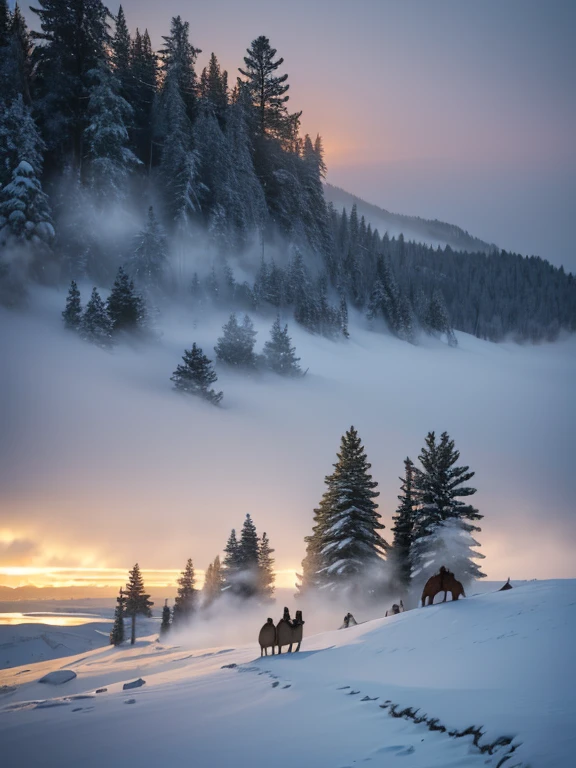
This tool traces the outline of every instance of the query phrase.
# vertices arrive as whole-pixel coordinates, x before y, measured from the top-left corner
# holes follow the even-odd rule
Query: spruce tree
[[[76,283],[73,279],[70,286],[66,302],[66,306],[62,314],[66,329],[78,331],[80,327],[82,318],[81,296]]]
[[[94,344],[102,348],[109,348],[112,344],[112,323],[105,306],[96,288],[93,288],[90,300],[88,301],[80,322],[79,331],[81,338]]]
[[[266,366],[273,371],[281,375],[292,376],[300,376],[302,372],[298,363],[300,359],[295,354],[295,348],[291,346],[291,340],[288,334],[288,326],[281,327],[280,318],[277,317],[271,329],[271,339],[265,343],[263,353]]]
[[[122,5],[120,5],[115,20],[115,32],[112,38],[111,43],[112,56],[111,56],[114,73],[120,85],[120,95],[129,102],[131,97],[132,87],[131,56],[132,43],[124,11]]]
[[[142,35],[137,28],[131,48],[130,58],[131,76],[129,101],[134,111],[132,122],[129,131],[132,145],[138,157],[149,171],[157,164],[157,159],[153,150],[153,118],[158,76],[158,66],[156,56],[152,49],[150,38],[147,30]]]
[[[240,548],[235,529],[232,530],[224,549],[225,555],[223,562],[223,572],[225,585],[225,589],[231,593],[236,594],[238,590],[238,580],[241,569]]]
[[[28,245],[39,257],[49,254],[55,235],[47,196],[43,191],[34,169],[28,161],[22,160],[14,170],[11,181],[0,192],[0,246]],[[40,274],[43,270],[43,261],[36,266]]]
[[[202,349],[193,344],[191,350],[185,350],[183,358],[184,364],[179,364],[171,379],[174,383],[174,388],[179,391],[199,396],[216,405],[222,400],[223,393],[209,388],[211,384],[217,381],[217,375],[213,369],[211,361],[203,354]]]
[[[428,548],[428,543],[424,541],[427,537],[437,534],[437,528],[445,522],[453,520],[459,521],[462,531],[472,534],[481,530],[475,523],[483,518],[476,508],[460,499],[469,497],[476,493],[476,489],[465,485],[474,475],[467,466],[455,466],[460,456],[453,441],[445,431],[437,442],[435,432],[429,432],[419,458],[422,468],[414,467],[414,485],[417,508],[414,518],[413,541],[411,549],[412,575],[419,574],[424,563],[425,552]],[[469,571],[474,572],[474,567],[470,566]]]
[[[416,502],[414,492],[414,465],[410,458],[406,458],[404,462],[405,474],[401,481],[401,495],[397,496],[400,503],[393,518],[394,522],[392,529],[394,537],[391,555],[395,568],[398,581],[402,588],[409,588],[411,576],[411,550],[413,535],[415,508]]]
[[[116,599],[116,606],[114,616],[114,621],[110,636],[110,644],[117,646],[121,644],[125,638],[124,619],[126,599],[123,592],[122,588],[120,588],[119,595]]]
[[[240,368],[253,369],[256,365],[256,358],[254,350],[256,332],[254,330],[252,322],[246,314],[241,325],[238,324],[236,314],[232,313],[228,321],[223,327],[223,336],[219,338],[215,347],[216,356],[219,361],[228,365]]]
[[[203,602],[203,607],[207,607],[220,597],[224,584],[220,562],[218,555],[213,562],[209,564],[205,574],[205,580],[202,592]]]
[[[177,626],[186,623],[191,617],[196,609],[197,597],[197,591],[195,587],[195,576],[193,562],[190,557],[178,580],[178,588],[173,610],[173,614],[172,623]]]
[[[118,271],[110,294],[107,301],[108,314],[112,323],[113,332],[116,334],[120,332],[133,332],[143,330],[145,325],[145,309],[143,299],[135,292],[134,283],[121,266]]]
[[[137,284],[143,286],[146,290],[158,289],[162,287],[164,272],[167,262],[168,251],[166,234],[155,216],[153,207],[149,206],[145,228],[139,232],[134,241],[133,252],[127,264],[129,270]]]
[[[131,644],[135,644],[136,630],[136,618],[139,614],[148,618],[152,616],[151,608],[154,603],[149,600],[150,595],[146,594],[142,575],[137,562],[129,574],[129,581],[126,586],[125,599],[125,615],[131,618]]]
[[[374,499],[380,494],[373,490],[377,485],[368,472],[370,465],[357,432],[352,426],[342,438],[338,460],[334,467],[335,471],[325,479],[327,488],[313,537],[313,542],[309,542],[309,551],[314,567],[319,568],[311,577],[321,588],[331,592],[350,592],[372,598],[382,585],[382,569],[383,559],[389,547],[378,531],[383,529]]]
[[[22,96],[18,95],[9,105],[0,98],[0,188],[8,184],[12,178],[13,172],[21,161],[25,161],[31,165],[38,180],[41,176],[43,169],[43,156],[45,145],[41,137],[30,108],[25,103]]]
[[[272,600],[274,591],[274,586],[275,576],[273,568],[275,560],[272,556],[275,550],[271,548],[269,540],[265,531],[260,540],[258,550],[258,572],[259,576],[258,583],[258,595],[266,600]]]
[[[171,626],[171,613],[170,609],[168,605],[168,601],[166,598],[162,611],[160,631],[160,637],[164,637],[169,631]]]
[[[251,518],[250,514],[247,514],[242,528],[241,535],[238,547],[238,558],[239,576],[238,591],[241,596],[246,597],[251,597],[258,593],[259,573],[259,543],[256,528]]]

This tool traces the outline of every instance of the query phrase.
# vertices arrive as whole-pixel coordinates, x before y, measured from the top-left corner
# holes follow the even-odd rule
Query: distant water
[[[111,623],[111,619],[106,618],[93,614],[34,612],[27,613],[13,612],[0,613],[0,625],[38,624],[42,624],[66,627],[78,626],[91,623]]]

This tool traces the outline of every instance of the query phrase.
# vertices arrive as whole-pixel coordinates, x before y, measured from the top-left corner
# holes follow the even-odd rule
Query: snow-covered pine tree
[[[136,156],[128,146],[129,140],[127,125],[133,116],[133,110],[126,100],[120,95],[120,82],[110,70],[107,63],[103,62],[100,66],[89,73],[92,83],[89,93],[87,120],[88,124],[84,132],[89,183],[100,205],[111,203],[117,203],[126,197],[128,181],[131,172],[140,162]]]
[[[12,173],[12,180],[0,192],[0,246],[21,245],[29,245],[38,256],[49,255],[55,235],[47,196],[43,191],[34,169],[30,163],[22,159]],[[37,270],[42,273],[42,263],[38,263]]]
[[[223,335],[219,338],[215,347],[216,356],[219,361],[228,365],[240,368],[253,369],[256,365],[256,357],[254,351],[256,332],[248,315],[244,316],[242,325],[238,325],[238,320],[235,313],[232,313],[228,321],[223,327]]]
[[[168,255],[166,234],[155,216],[153,207],[151,205],[148,210],[147,219],[144,229],[139,232],[134,241],[134,247],[131,257],[127,263],[127,267],[135,282],[148,291],[161,288]]]
[[[76,283],[73,279],[72,279],[68,293],[65,310],[62,313],[65,327],[70,330],[78,331],[80,328],[82,318],[81,295]]]
[[[425,322],[426,327],[430,333],[439,336],[446,333],[446,338],[450,346],[457,346],[457,339],[451,325],[443,294],[440,289],[435,288],[429,304]]]
[[[10,104],[0,101],[0,189],[10,182],[14,170],[23,159],[34,169],[37,180],[41,177],[43,168],[43,154],[45,147],[29,107],[25,104],[22,96],[18,95]]]
[[[349,591],[366,597],[373,596],[382,584],[382,571],[383,559],[389,547],[379,532],[384,528],[374,500],[380,493],[374,490],[377,484],[369,473],[370,465],[357,432],[353,425],[342,438],[340,450],[333,474],[327,477],[325,481],[330,491],[329,505],[325,512],[320,549],[322,568],[319,574],[322,588],[332,592]]]
[[[116,603],[113,626],[110,635],[110,644],[117,646],[121,644],[125,639],[124,620],[126,599],[123,592],[122,588],[119,589],[119,595],[116,599]]]
[[[145,327],[145,309],[143,299],[136,293],[133,282],[125,271],[120,266],[107,302],[107,309],[112,325],[113,333],[142,331]]]
[[[137,562],[129,574],[129,581],[126,586],[125,597],[125,615],[131,618],[131,644],[135,644],[136,630],[136,618],[139,614],[148,618],[152,616],[151,607],[155,604],[149,600],[150,595],[145,593],[145,589],[141,571]]]
[[[223,567],[224,589],[228,591],[232,594],[236,594],[238,587],[238,579],[241,568],[240,565],[240,548],[235,529],[232,530],[224,549],[225,555],[223,562]]]
[[[220,597],[224,586],[224,582],[222,574],[222,570],[219,556],[217,556],[214,561],[209,564],[205,574],[205,579],[202,591],[202,603],[203,607],[207,607]]]
[[[260,540],[258,550],[258,595],[268,601],[273,599],[275,575],[273,567],[275,562],[272,556],[275,550],[271,546],[267,534],[264,532]]]
[[[403,589],[409,588],[411,576],[411,550],[416,500],[414,493],[414,464],[408,456],[404,461],[405,471],[404,477],[400,478],[401,482],[401,494],[397,497],[400,503],[393,518],[394,522],[392,529],[394,536],[390,557],[394,565],[396,578]]]
[[[168,605],[168,601],[166,598],[162,611],[160,631],[159,635],[162,639],[169,631],[171,626],[171,613],[170,609]]]
[[[238,555],[239,577],[237,587],[237,592],[243,597],[250,598],[258,593],[259,579],[259,543],[256,528],[251,518],[250,514],[247,514],[242,528],[238,549]]]
[[[482,530],[473,523],[484,517],[473,506],[461,500],[474,494],[477,490],[464,484],[476,474],[469,471],[469,466],[455,466],[461,454],[455,448],[454,442],[445,431],[437,442],[435,432],[429,432],[419,458],[423,469],[414,466],[414,488],[417,506],[414,518],[413,541],[411,549],[411,564],[413,577],[422,571],[427,544],[423,540],[435,533],[439,525],[449,520],[460,520],[462,530],[470,534]],[[471,574],[477,569],[479,578],[481,573],[472,562],[468,570]]]
[[[288,326],[286,325],[282,328],[279,315],[272,326],[270,333],[271,337],[269,341],[265,342],[263,352],[265,363],[268,368],[281,375],[292,376],[300,376],[302,372],[298,363],[300,359],[295,354],[295,348],[291,346],[291,339],[288,334]]]
[[[80,337],[102,348],[109,348],[112,344],[112,330],[113,326],[105,306],[95,286],[92,291],[91,297],[87,304],[81,319],[79,329]]]
[[[195,576],[193,562],[191,558],[189,558],[183,571],[178,580],[178,589],[174,604],[172,618],[172,624],[179,627],[189,621],[196,609],[197,605],[197,591],[195,587]]]
[[[216,405],[222,400],[223,393],[209,388],[211,384],[215,383],[218,377],[213,369],[211,361],[203,354],[202,350],[194,342],[191,350],[185,350],[183,358],[184,364],[179,364],[171,379],[174,383],[174,388],[179,391],[199,396]]]

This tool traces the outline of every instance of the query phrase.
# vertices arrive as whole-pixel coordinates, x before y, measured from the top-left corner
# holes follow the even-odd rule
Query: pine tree
[[[55,235],[47,196],[43,191],[34,169],[27,161],[22,160],[13,171],[12,180],[0,192],[0,245],[29,245],[40,256],[49,254]],[[39,271],[43,270],[40,264]]]
[[[113,333],[142,331],[145,326],[145,309],[143,299],[136,294],[133,282],[125,271],[120,266],[107,302],[107,311],[112,324]]]
[[[472,505],[460,500],[474,494],[476,489],[462,484],[468,482],[476,473],[470,472],[468,466],[455,466],[461,454],[455,448],[454,442],[445,431],[437,442],[435,432],[429,432],[426,438],[425,445],[419,457],[423,469],[414,468],[414,485],[417,508],[414,518],[413,541],[411,552],[412,575],[419,573],[423,564],[423,553],[429,544],[422,540],[436,533],[438,526],[449,520],[460,520],[462,530],[470,534],[482,530],[474,524],[483,517]]]
[[[406,458],[404,462],[405,472],[404,478],[400,478],[402,483],[401,488],[401,495],[397,496],[400,503],[393,518],[394,522],[392,529],[394,537],[391,553],[399,583],[404,588],[409,587],[411,575],[411,550],[413,535],[415,508],[416,502],[414,492],[414,465],[410,458]]]
[[[275,550],[270,547],[270,543],[266,533],[264,532],[260,540],[258,550],[258,572],[259,576],[258,583],[258,592],[259,596],[267,600],[271,600],[273,596],[275,576],[273,568],[275,560],[272,556]]]
[[[137,562],[129,574],[129,582],[126,586],[125,599],[125,615],[131,618],[131,644],[135,644],[136,630],[136,618],[139,614],[148,618],[152,616],[151,607],[155,604],[149,600],[150,595],[146,594],[142,575]]]
[[[168,605],[168,601],[166,598],[162,611],[160,631],[160,637],[164,637],[169,631],[171,626],[171,613],[170,609]]]
[[[220,597],[224,586],[224,581],[219,556],[217,556],[214,561],[210,563],[206,571],[204,584],[202,592],[203,598],[203,607],[207,607]]]
[[[171,18],[170,36],[163,36],[164,45],[160,53],[165,73],[173,72],[176,76],[176,85],[180,96],[184,103],[187,117],[190,122],[194,122],[197,98],[197,82],[195,68],[196,59],[201,50],[194,47],[189,40],[189,23],[182,21],[181,16]]]
[[[13,172],[21,161],[25,161],[31,165],[37,178],[41,177],[43,169],[43,152],[45,147],[29,107],[28,108],[20,94],[8,105],[0,99],[0,188],[9,183],[12,178]]]
[[[111,43],[112,56],[111,56],[114,73],[120,85],[120,95],[129,102],[132,90],[131,52],[132,48],[132,43],[124,11],[122,5],[120,5],[115,20],[115,32],[112,38]]]
[[[167,262],[167,237],[156,217],[152,206],[149,206],[146,227],[135,237],[133,253],[127,265],[136,282],[148,290],[161,288],[163,281],[163,275]]]
[[[11,14],[4,0],[0,4],[0,100],[10,101],[18,97],[22,97],[26,105],[31,105],[30,82],[33,66],[32,61],[33,47],[25,19],[17,2]]]
[[[247,514],[242,528],[241,535],[238,547],[238,559],[239,577],[237,589],[238,593],[244,597],[251,597],[257,594],[259,581],[259,543],[256,528],[249,514]]]
[[[216,356],[219,361],[228,365],[240,368],[253,369],[256,365],[256,358],[254,350],[256,332],[254,330],[252,322],[246,314],[240,327],[236,316],[233,312],[228,321],[223,327],[223,336],[219,338],[215,347]]]
[[[427,314],[425,320],[425,325],[429,332],[436,335],[446,334],[447,340],[450,346],[457,346],[457,339],[452,328],[445,302],[442,292],[436,288],[433,292],[428,308]]]
[[[132,122],[129,132],[131,137],[131,142],[138,157],[149,171],[158,162],[153,151],[153,118],[158,76],[158,68],[156,56],[152,49],[150,38],[146,30],[142,36],[137,28],[131,48],[130,59],[131,76],[129,101],[134,111]]]
[[[264,357],[266,366],[279,375],[300,376],[302,372],[298,363],[300,359],[295,356],[295,348],[291,346],[291,340],[288,334],[288,327],[286,324],[282,330],[279,317],[277,317],[271,329],[271,339],[264,344]]]
[[[241,569],[240,550],[240,546],[237,538],[235,529],[232,530],[224,549],[225,555],[223,562],[223,572],[225,585],[225,589],[230,591],[233,595],[237,593],[238,585],[238,579]]]
[[[193,563],[192,559],[188,559],[185,568],[182,572],[178,580],[178,588],[173,610],[172,624],[177,626],[186,623],[191,617],[196,610],[197,596],[197,591],[195,587],[195,577]]]
[[[64,321],[65,327],[70,330],[78,331],[80,328],[82,317],[81,296],[76,283],[73,279],[70,286],[66,302],[66,307],[62,314]]]
[[[322,501],[313,538],[308,547],[313,566],[318,568],[315,574],[304,574],[304,580],[318,583],[321,588],[333,592],[349,591],[366,596],[373,596],[382,585],[382,570],[383,558],[388,549],[388,545],[378,532],[383,529],[374,499],[380,494],[373,490],[377,485],[368,472],[370,466],[357,432],[352,426],[342,438],[340,450],[334,473],[325,479],[327,488]]]
[[[171,379],[174,383],[174,388],[179,391],[199,396],[215,405],[222,401],[223,393],[209,388],[211,384],[217,381],[217,375],[213,369],[211,361],[205,356],[200,348],[194,343],[191,350],[185,350],[183,358],[184,364],[179,364]]]
[[[239,69],[240,73],[246,78],[245,86],[250,94],[257,116],[258,135],[286,141],[292,139],[294,122],[298,121],[301,113],[291,116],[287,114],[286,103],[290,98],[286,94],[289,89],[288,74],[278,76],[274,74],[283,63],[282,57],[274,61],[277,51],[270,46],[269,38],[261,36],[253,41],[244,58],[245,69]]]
[[[90,300],[88,301],[80,322],[79,331],[81,338],[94,344],[102,348],[109,348],[112,344],[112,330],[113,326],[105,306],[96,288],[93,288]]]
[[[119,590],[119,595],[116,599],[116,606],[114,616],[114,621],[110,636],[110,644],[117,646],[123,642],[125,638],[124,619],[126,600],[122,588]]]
[[[128,146],[129,140],[127,125],[131,119],[133,111],[129,104],[120,94],[120,81],[110,70],[106,62],[88,73],[91,83],[89,94],[87,116],[88,124],[84,132],[84,136],[90,185],[101,205],[112,202],[119,202],[126,197],[129,174],[140,162],[136,156]]]

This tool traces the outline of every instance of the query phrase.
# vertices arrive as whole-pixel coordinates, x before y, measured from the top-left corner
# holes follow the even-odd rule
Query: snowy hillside
[[[570,768],[576,751],[573,637],[576,627],[576,581],[532,582],[507,592],[489,593],[362,624],[349,629],[305,637],[301,653],[260,659],[255,640],[249,646],[189,650],[194,638],[178,637],[176,646],[156,642],[155,636],[118,649],[109,647],[66,659],[14,669],[0,674],[0,739],[7,765],[49,768],[137,765],[141,768],[190,764],[201,767],[268,766],[272,757],[277,768],[304,766],[342,768],[365,762],[375,766],[403,765],[407,768],[457,768],[467,766]],[[38,683],[39,677],[59,669],[73,670],[78,677],[59,686]],[[142,678],[146,682],[140,687],[123,691],[123,684]],[[449,736],[471,728],[482,735]]]

